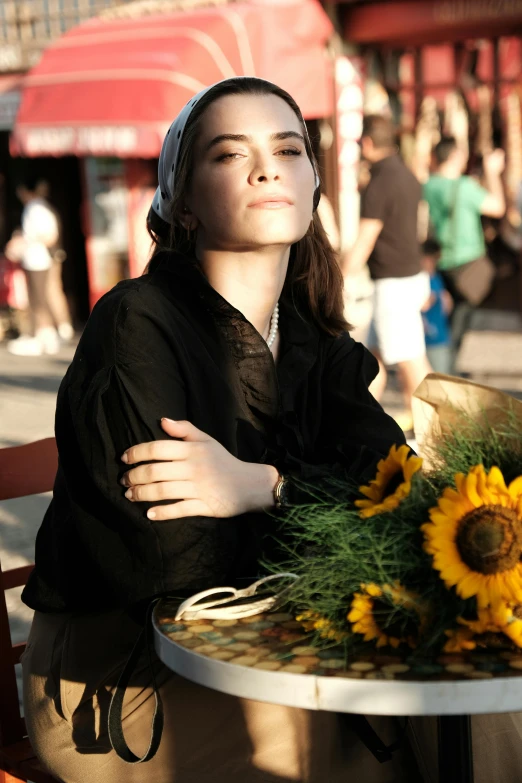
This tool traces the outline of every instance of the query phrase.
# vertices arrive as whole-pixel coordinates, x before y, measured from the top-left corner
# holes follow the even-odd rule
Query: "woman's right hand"
[[[277,469],[268,465],[245,462],[235,457],[217,441],[187,421],[174,421],[162,418],[162,427],[172,439],[139,444],[128,449],[121,459],[127,464],[145,463],[128,471],[120,482],[129,489],[125,494],[130,501],[152,502],[171,499],[172,504],[150,508],[146,516],[156,521],[177,519],[190,516],[204,516],[220,518],[228,518],[252,511],[267,509],[275,505],[273,492],[279,476]]]

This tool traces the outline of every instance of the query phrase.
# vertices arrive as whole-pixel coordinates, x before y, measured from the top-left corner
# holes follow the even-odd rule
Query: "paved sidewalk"
[[[15,357],[6,352],[4,345],[0,345],[0,447],[14,446],[54,435],[54,413],[58,387],[74,353],[74,346],[64,347],[56,357]],[[0,556],[2,568],[6,570],[33,562],[36,533],[49,503],[50,493],[25,498],[0,502]],[[33,612],[20,601],[21,587],[7,592],[7,604],[10,617],[13,642],[27,639]],[[17,667],[20,685],[21,667]]]

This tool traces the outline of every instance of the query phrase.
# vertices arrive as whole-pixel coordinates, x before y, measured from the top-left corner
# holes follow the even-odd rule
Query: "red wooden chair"
[[[35,783],[60,783],[42,767],[36,757],[26,734],[25,723],[20,714],[15,668],[26,646],[25,642],[12,645],[5,596],[6,590],[25,584],[34,566],[29,565],[2,572],[0,562],[0,580],[2,589],[0,596],[0,783],[16,783],[29,780]],[[0,449],[0,500],[23,497],[52,490],[57,468],[57,451],[55,438],[49,438],[25,445]]]

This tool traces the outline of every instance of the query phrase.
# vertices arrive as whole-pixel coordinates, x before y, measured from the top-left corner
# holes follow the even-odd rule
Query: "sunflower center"
[[[383,490],[382,497],[381,499],[383,500],[393,495],[401,484],[404,482],[404,478],[402,470],[399,469],[389,480],[385,486]]]
[[[513,569],[520,559],[522,552],[522,525],[515,511],[499,505],[480,506],[470,512],[462,518],[456,540],[457,546],[464,562],[474,571],[484,574],[493,574]]]
[[[512,612],[513,616],[520,620],[522,619],[522,605],[516,605],[512,610]]]

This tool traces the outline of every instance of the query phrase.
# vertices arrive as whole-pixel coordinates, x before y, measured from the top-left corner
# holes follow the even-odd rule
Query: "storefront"
[[[81,189],[80,172],[77,159],[67,155],[59,160],[46,156],[29,160],[14,156],[10,152],[10,136],[13,130],[22,96],[25,74],[18,73],[0,75],[0,254],[15,229],[20,228],[22,205],[16,194],[17,187],[29,174],[48,183],[50,201],[60,214],[62,226],[62,247],[66,254],[62,270],[63,283],[75,325],[80,328],[88,314],[88,302],[85,248],[81,227]],[[26,307],[25,278],[20,269],[9,270],[7,286],[8,294],[2,301],[8,301],[17,311]]]
[[[139,274],[146,262],[150,248],[144,222],[156,183],[155,170],[163,138],[173,118],[193,94],[209,84],[234,75],[254,74],[278,83],[296,99],[308,121],[333,115],[333,65],[326,48],[333,26],[317,0],[284,3],[241,3],[141,18],[96,19],[70,31],[48,49],[39,64],[26,76],[21,106],[11,140],[12,153],[30,157],[75,155],[80,158],[83,173],[84,217],[91,307],[121,277]]]
[[[14,227],[12,210],[9,203],[11,171],[11,164],[9,152],[9,135],[13,128],[21,97],[22,74],[0,75],[0,248],[4,245]]]
[[[508,202],[507,220],[485,222],[486,237],[491,241],[490,253],[499,262],[517,263],[522,243],[521,218],[516,203],[522,177],[522,0],[423,0],[339,2],[333,1],[330,9],[336,15],[346,55],[338,60],[344,80],[338,81],[338,101],[339,174],[342,227],[349,247],[357,230],[358,204],[356,178],[359,157],[357,145],[363,114],[384,113],[393,118],[399,130],[402,155],[422,182],[429,174],[432,149],[442,134],[454,135],[469,152],[469,172],[480,178],[482,154],[499,145],[506,151],[505,185]],[[522,297],[514,278],[505,282],[506,291],[491,305],[501,309],[521,310]]]
[[[387,110],[393,115],[405,140],[404,151],[422,178],[428,165],[430,144],[441,131],[455,135],[470,149],[471,162],[492,146],[504,146],[508,155],[508,191],[511,198],[522,177],[520,126],[522,87],[522,0],[404,0],[400,2],[359,3],[349,7],[339,6],[344,41],[356,46],[364,64],[366,111]]]

